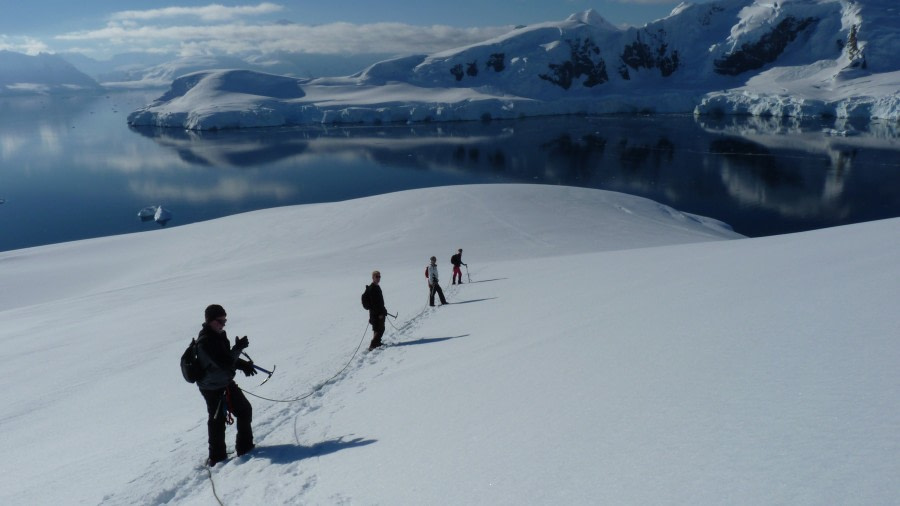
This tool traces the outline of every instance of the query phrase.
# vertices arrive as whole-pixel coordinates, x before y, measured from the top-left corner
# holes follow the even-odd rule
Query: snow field
[[[200,464],[205,456],[205,413],[198,393],[181,379],[174,362],[198,329],[204,305],[220,302],[229,313],[228,335],[250,335],[249,353],[263,368],[278,364],[274,378],[259,388],[260,376],[236,378],[243,389],[273,399],[307,398],[286,404],[251,397],[258,451],[212,469],[217,494],[225,504],[722,504],[890,504],[897,495],[898,348],[898,219],[761,239],[743,239],[713,221],[690,216],[643,199],[603,191],[531,185],[489,185],[416,190],[338,203],[273,209],[165,230],[0,253],[0,281],[16,290],[0,297],[6,401],[0,413],[11,454],[0,482],[2,503],[215,504],[209,479]],[[358,296],[377,267],[389,311],[399,313],[384,337],[391,347],[353,355],[371,336]],[[423,267],[431,254],[438,256],[449,307],[426,308]],[[449,255],[461,246],[473,282],[450,287]],[[51,290],[35,281],[57,279]]]

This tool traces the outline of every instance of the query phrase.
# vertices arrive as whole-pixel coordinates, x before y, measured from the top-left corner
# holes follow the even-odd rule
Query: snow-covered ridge
[[[5,50],[0,50],[0,95],[46,93],[92,90],[100,90],[101,86],[92,78],[77,69],[72,65],[59,56],[44,53],[34,56],[30,56]]]
[[[618,29],[591,10],[563,20],[524,27],[481,43],[428,55],[414,55],[380,62],[353,76],[287,81],[282,77],[222,71],[206,71],[176,79],[169,94],[130,115],[129,124],[198,129],[233,128],[319,123],[363,123],[474,120],[557,114],[631,113],[635,112],[849,117],[900,119],[900,62],[886,48],[897,47],[900,18],[897,7],[884,0],[863,0],[852,4],[841,0],[789,0],[773,3],[751,0],[723,0],[701,5],[680,5],[670,16],[638,28]],[[242,79],[281,81],[256,89],[249,83],[220,89],[217,85]],[[299,96],[285,97],[270,92],[300,89]]]

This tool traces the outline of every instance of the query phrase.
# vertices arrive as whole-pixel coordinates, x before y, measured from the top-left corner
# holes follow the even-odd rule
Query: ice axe
[[[253,364],[254,369],[267,374],[267,378],[258,386],[261,386],[267,382],[272,376],[277,366],[273,366],[272,370],[270,371],[255,364]],[[252,362],[253,362],[252,358],[246,353],[242,352],[243,355]]]

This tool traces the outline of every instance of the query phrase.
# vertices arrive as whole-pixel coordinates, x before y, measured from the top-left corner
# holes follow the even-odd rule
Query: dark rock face
[[[619,72],[623,79],[630,80],[629,68],[636,70],[643,68],[650,69],[658,68],[662,77],[667,77],[673,74],[679,67],[679,55],[677,49],[669,53],[668,45],[665,41],[666,32],[660,29],[656,34],[648,34],[653,46],[641,40],[641,32],[638,32],[636,40],[624,48],[621,58],[623,65],[619,67]]]
[[[487,68],[493,68],[497,72],[502,72],[505,68],[505,53],[494,53],[490,55],[490,56],[488,61],[486,65]]]
[[[798,35],[808,27],[818,21],[816,18],[810,18],[798,19],[794,17],[786,17],[772,31],[762,36],[757,42],[752,44],[748,43],[743,44],[739,50],[729,54],[723,58],[714,61],[715,72],[724,75],[738,75],[749,70],[757,69],[768,63],[775,61],[788,45],[796,39]]]
[[[455,77],[456,81],[461,81],[464,76],[464,72],[462,64],[456,64],[450,69],[450,73]]]
[[[462,81],[465,76],[474,77],[478,76],[479,72],[477,59],[464,64],[457,64],[450,68],[449,72],[455,77],[456,81]],[[505,68],[503,62],[504,55],[502,53],[498,54],[492,54],[485,68],[494,68],[497,72],[501,72]]]
[[[581,84],[585,87],[590,88],[608,81],[605,61],[600,57],[600,48],[590,39],[580,39],[570,40],[565,40],[570,48],[570,59],[561,63],[547,64],[551,72],[546,74],[539,74],[540,78],[568,90],[576,79],[587,77]]]

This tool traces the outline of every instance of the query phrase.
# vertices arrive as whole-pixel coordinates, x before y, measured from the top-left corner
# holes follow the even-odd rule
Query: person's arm
[[[215,346],[211,339],[207,338],[199,340],[199,344],[200,349],[213,364],[220,369],[224,370],[233,371],[236,369],[236,363],[241,353],[248,345],[248,340],[246,336],[242,338],[236,338],[236,344],[230,349],[224,346]]]

